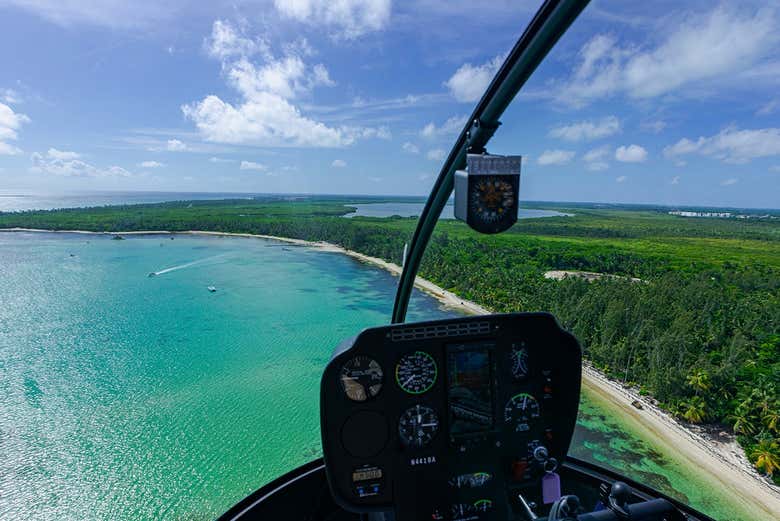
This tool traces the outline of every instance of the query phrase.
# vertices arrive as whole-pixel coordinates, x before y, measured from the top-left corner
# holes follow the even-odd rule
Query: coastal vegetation
[[[748,219],[689,218],[669,215],[665,209],[646,207],[598,207],[591,205],[551,206],[574,216],[522,220],[506,234],[482,237],[456,221],[440,221],[424,258],[420,274],[440,286],[495,311],[550,311],[580,339],[590,362],[605,373],[655,398],[665,408],[683,421],[732,429],[757,469],[780,483],[780,218]],[[76,229],[117,233],[135,230],[193,230],[263,234],[334,243],[349,249],[398,263],[416,224],[415,218],[344,218],[346,198],[304,198],[297,200],[251,200],[201,201],[0,214],[0,228],[22,227],[55,230]],[[550,270],[587,271],[617,276],[587,280],[572,275],[556,281],[543,277]]]

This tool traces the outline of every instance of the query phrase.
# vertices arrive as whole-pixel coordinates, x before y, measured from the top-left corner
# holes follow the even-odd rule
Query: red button
[[[512,476],[515,481],[521,481],[524,479],[525,473],[528,467],[528,462],[525,460],[517,460],[512,463]]]

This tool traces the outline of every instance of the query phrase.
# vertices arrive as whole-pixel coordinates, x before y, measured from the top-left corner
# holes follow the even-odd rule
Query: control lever
[[[531,521],[538,519],[538,516],[534,512],[536,505],[534,502],[527,502],[522,494],[518,493],[517,496],[522,508],[523,508],[523,512],[528,520]]]
[[[548,521],[561,521],[571,519],[575,519],[580,509],[580,501],[578,497],[574,495],[569,495],[561,497],[552,506],[548,517]]]
[[[628,501],[633,493],[631,487],[625,483],[620,481],[615,481],[611,487],[607,500],[607,507],[615,513],[616,517],[620,520],[628,520],[631,518],[631,514],[628,508]]]

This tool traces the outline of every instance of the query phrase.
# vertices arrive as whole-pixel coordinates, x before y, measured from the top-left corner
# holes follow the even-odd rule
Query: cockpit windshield
[[[394,416],[383,436],[403,450],[424,447],[437,437],[460,441],[507,427],[527,433],[558,391],[550,372],[576,379],[581,346],[583,375],[569,461],[631,479],[719,521],[770,519],[780,511],[780,37],[780,11],[772,0],[739,3],[583,1],[506,2],[278,1],[224,5],[125,3],[0,2],[0,278],[0,519],[214,519],[260,488],[323,456],[321,400],[326,387],[359,408],[393,392],[421,401]],[[446,337],[437,359],[420,346],[384,359],[361,352],[333,369],[332,349],[371,326],[460,318],[454,326],[408,333]],[[538,323],[564,340],[533,344],[520,337],[450,339],[453,328],[492,328],[464,317],[527,312],[500,334]],[[348,470],[353,481],[343,488],[362,500],[385,485],[382,467],[361,463]],[[520,177],[474,181],[471,157],[502,156]],[[511,206],[518,219],[509,229],[479,230],[463,216],[479,211],[494,225]],[[441,478],[455,488],[478,489],[496,476],[470,471]],[[557,443],[547,425],[510,471],[522,476],[538,445]],[[489,506],[482,498],[438,519],[480,519]],[[505,396],[495,382],[528,379],[535,387]],[[562,410],[575,411],[580,380],[561,401]],[[349,431],[349,415],[336,407],[334,432]],[[435,394],[449,405],[439,412],[425,400]],[[427,465],[430,455],[413,456],[414,465]]]

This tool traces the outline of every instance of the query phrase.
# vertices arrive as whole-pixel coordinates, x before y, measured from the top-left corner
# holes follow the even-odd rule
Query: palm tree
[[[749,413],[743,409],[739,408],[734,414],[729,417],[734,422],[733,429],[735,433],[745,435],[750,435],[756,432],[756,427],[754,422]]]
[[[780,433],[780,407],[777,406],[769,410],[763,415],[762,419],[765,424],[769,430],[775,433]]]
[[[706,403],[700,396],[694,396],[690,401],[682,403],[683,418],[692,423],[701,423],[706,420],[707,416]]]
[[[687,377],[687,381],[688,385],[694,389],[696,396],[700,391],[704,392],[710,389],[710,385],[709,376],[707,372],[703,370],[698,370]]]
[[[777,440],[763,439],[751,450],[750,456],[754,459],[756,467],[771,478],[775,471],[780,470],[780,445]]]

